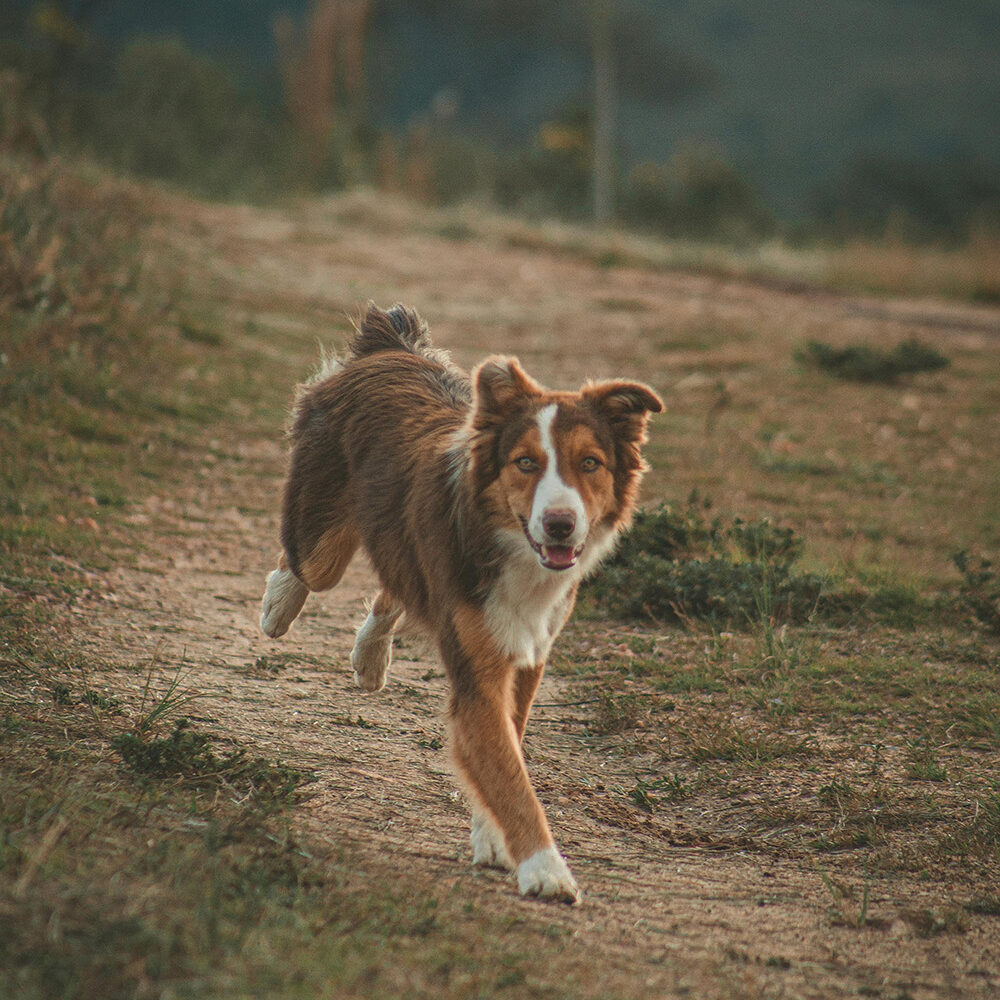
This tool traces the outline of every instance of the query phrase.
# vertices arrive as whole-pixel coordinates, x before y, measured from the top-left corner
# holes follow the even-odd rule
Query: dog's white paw
[[[396,624],[402,613],[402,609],[394,609],[381,614],[371,611],[357,632],[354,645],[350,655],[350,663],[353,669],[355,682],[366,692],[377,692],[385,686],[387,673],[391,662],[392,652],[393,632]]]
[[[288,569],[276,569],[267,575],[265,592],[262,601],[260,628],[269,637],[276,638],[284,635],[301,610],[310,590]]]
[[[384,688],[391,659],[392,637],[363,640],[359,637],[350,653],[350,663],[353,669],[355,682],[365,691],[372,693]]]
[[[581,897],[580,891],[566,863],[556,848],[552,846],[538,851],[519,864],[517,868],[518,887],[522,895],[534,896],[541,899],[561,901],[571,904],[578,904]]]
[[[475,813],[473,817],[470,838],[473,850],[473,865],[510,871],[515,867],[507,849],[502,833],[491,817],[484,813]]]

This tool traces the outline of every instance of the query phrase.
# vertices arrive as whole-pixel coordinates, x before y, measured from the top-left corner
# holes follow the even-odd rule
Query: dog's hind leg
[[[297,616],[310,592],[330,589],[339,583],[359,544],[355,532],[349,528],[327,529],[293,573],[286,554],[282,552],[278,567],[268,575],[259,625],[264,633],[273,638],[283,635]]]
[[[382,689],[385,685],[388,668],[390,664],[394,629],[404,610],[383,590],[377,596],[365,621],[358,630],[350,658],[356,683],[365,691],[374,692]]]
[[[311,546],[307,554],[303,555],[300,550],[296,571],[298,575],[309,591],[317,592],[331,589],[338,584],[360,544],[357,533],[353,527],[337,524],[327,528]]]
[[[301,610],[309,590],[288,567],[286,556],[283,552],[280,557],[278,567],[268,575],[261,608],[260,628],[267,635],[274,638],[284,635]]]

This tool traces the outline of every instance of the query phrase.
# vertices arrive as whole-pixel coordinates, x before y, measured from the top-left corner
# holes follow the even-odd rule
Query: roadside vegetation
[[[804,410],[781,409],[798,432],[763,423],[757,433],[757,475],[719,476],[719,458],[710,461],[721,489],[771,503],[783,493],[781,521],[723,516],[695,489],[685,503],[666,503],[641,511],[619,547],[586,586],[575,636],[585,652],[563,651],[557,668],[578,679],[581,696],[599,686],[590,731],[634,760],[635,783],[621,795],[650,816],[688,816],[698,842],[813,860],[831,893],[831,920],[838,925],[886,928],[868,909],[868,893],[904,874],[926,879],[950,870],[967,889],[936,908],[905,916],[920,935],[964,933],[968,915],[995,905],[995,895],[976,887],[994,884],[1000,865],[1000,818],[998,588],[994,561],[993,497],[973,514],[965,484],[865,465],[866,443],[858,436],[853,461],[842,460],[833,396],[849,407],[855,427],[890,406],[931,390],[962,425],[969,399],[951,396],[977,383],[987,399],[997,398],[996,375],[920,383],[949,368],[949,358],[913,340],[887,351],[865,345],[835,349],[816,341],[793,352],[808,389],[798,399],[824,398],[824,427],[811,423]],[[892,546],[872,515],[902,498],[925,512],[908,522],[913,529],[942,519],[948,531],[916,531]],[[927,471],[942,442],[922,433],[908,468]],[[836,873],[865,871],[865,886],[846,895]],[[664,475],[675,491],[692,477],[675,444],[672,469],[683,470],[681,482]],[[608,633],[599,623],[606,614],[631,625]],[[830,376],[854,386],[842,391],[817,379]],[[812,525],[825,539],[801,533],[790,525]],[[685,427],[684,396],[674,426]],[[956,548],[975,537],[976,554]],[[716,434],[708,422],[701,453]],[[804,455],[806,440],[825,450]],[[808,514],[821,496],[824,514]],[[737,456],[719,443],[718,456]]]
[[[867,344],[852,345],[842,348],[836,348],[822,342],[812,341],[797,355],[798,360],[836,378],[862,382],[896,383],[901,379],[920,373],[936,371],[948,366],[948,359],[935,349],[915,339],[900,342],[890,351]]]

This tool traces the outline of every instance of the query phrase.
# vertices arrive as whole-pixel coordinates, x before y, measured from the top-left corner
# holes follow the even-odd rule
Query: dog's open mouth
[[[559,571],[568,569],[573,567],[584,548],[584,543],[576,547],[554,544],[541,544],[535,541],[529,532],[526,520],[521,518],[522,527],[529,544],[539,557],[542,566],[548,569]]]

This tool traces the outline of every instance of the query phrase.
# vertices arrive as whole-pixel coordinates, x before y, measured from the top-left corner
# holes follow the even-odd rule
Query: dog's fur
[[[550,647],[571,612],[581,578],[598,563],[632,515],[644,464],[640,454],[649,414],[663,409],[658,396],[645,385],[621,381],[587,384],[576,393],[548,391],[533,381],[513,358],[489,357],[468,377],[430,343],[426,328],[415,313],[398,305],[386,313],[371,305],[345,358],[327,362],[319,375],[300,389],[294,408],[291,463],[285,490],[279,566],[268,577],[261,618],[262,631],[275,637],[285,633],[309,594],[336,586],[359,545],[369,554],[382,588],[357,636],[350,659],[358,685],[370,692],[384,687],[395,626],[403,613],[435,638],[451,685],[450,717],[452,756],[473,803],[472,841],[475,863],[515,869],[521,893],[576,903],[579,888],[555,846],[543,810],[528,779],[519,744]]]

